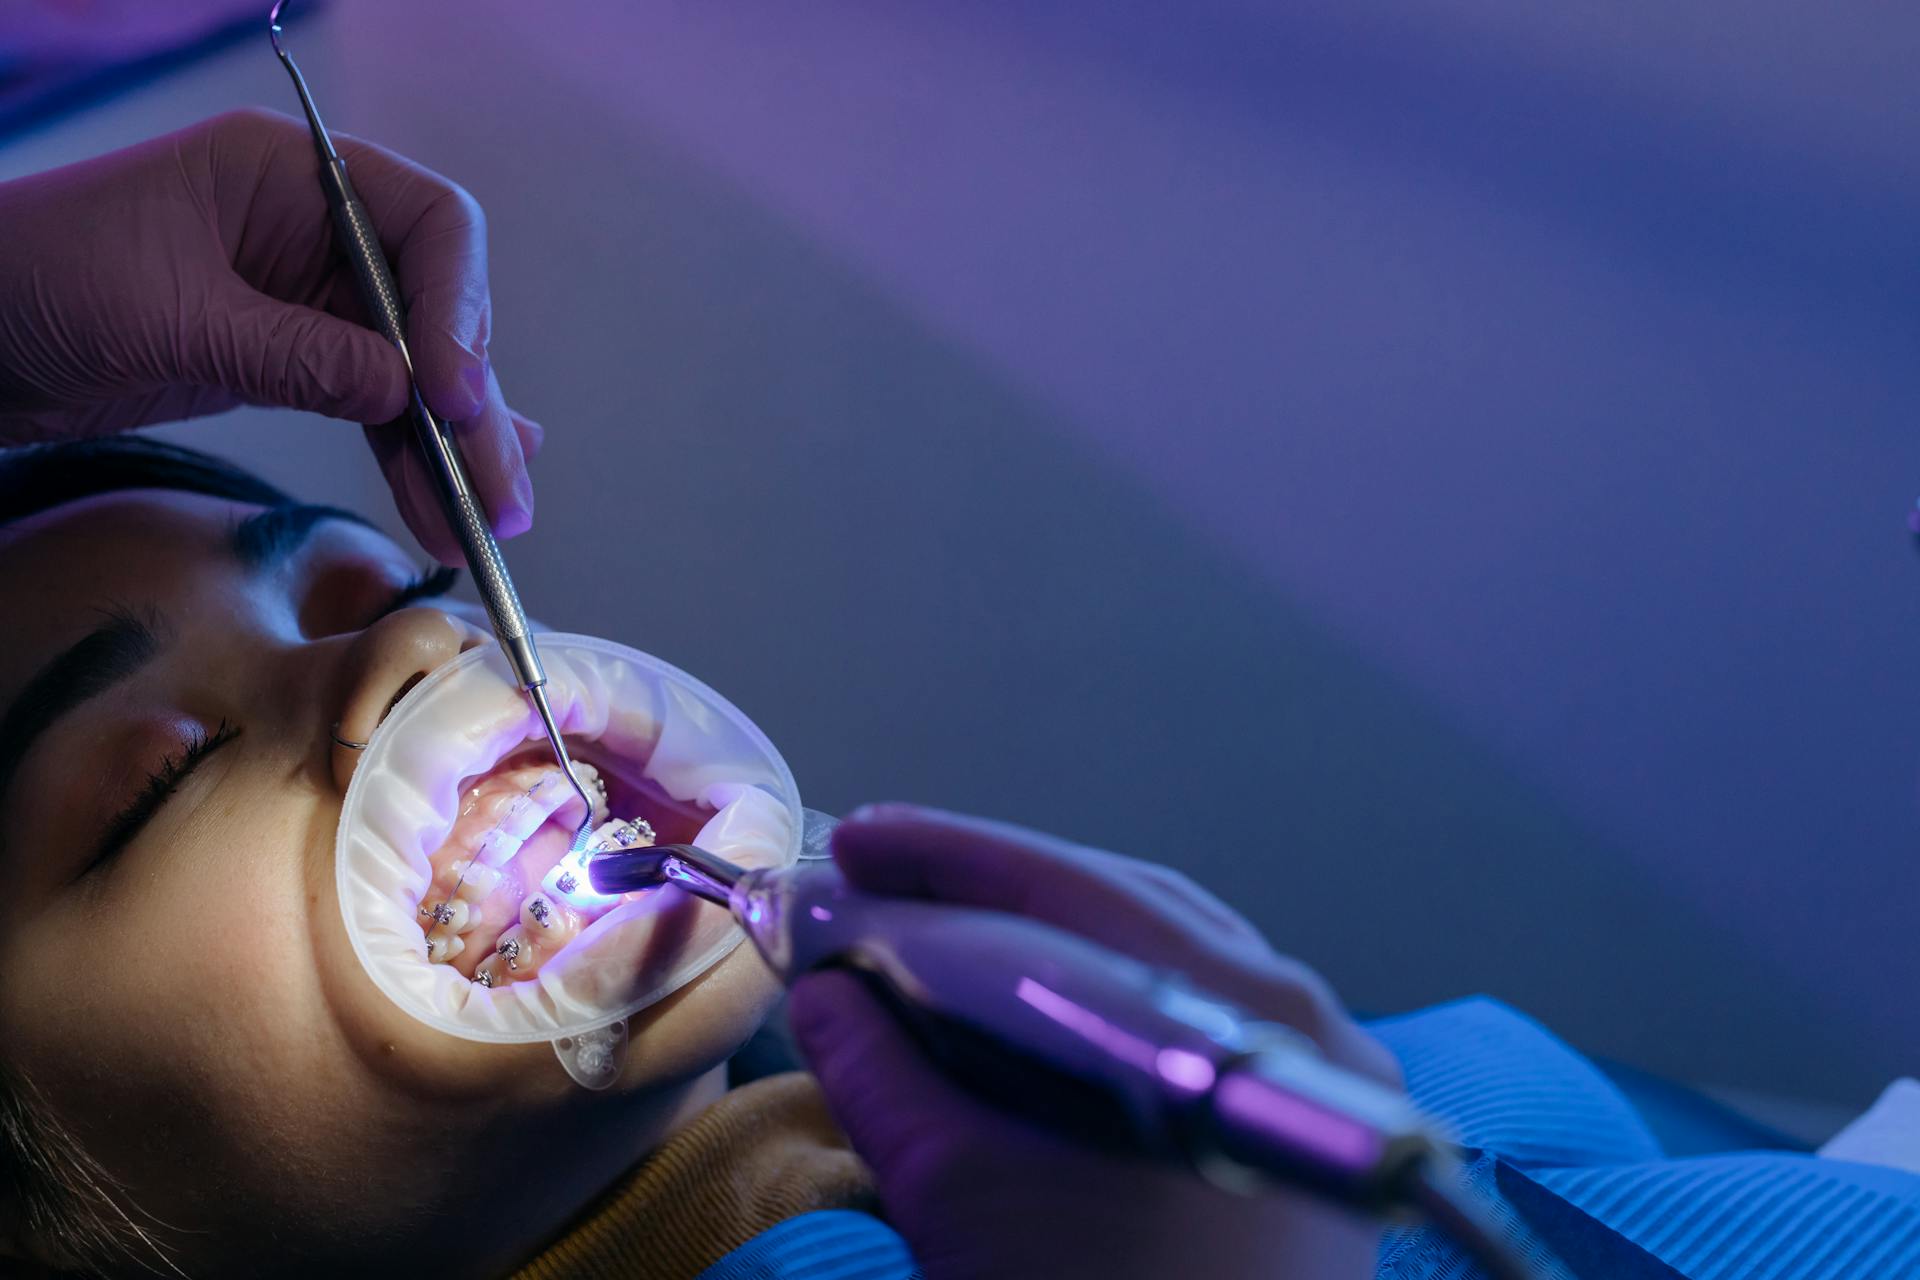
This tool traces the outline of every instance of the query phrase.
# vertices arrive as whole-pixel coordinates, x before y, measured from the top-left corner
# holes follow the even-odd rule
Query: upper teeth
[[[498,916],[495,892],[521,894],[532,888],[530,869],[516,864],[523,845],[559,811],[572,793],[563,772],[551,766],[524,763],[500,768],[468,791],[453,830],[429,859],[433,869],[430,887],[420,897],[418,910],[430,962],[446,963],[466,950],[473,932]],[[542,876],[546,891],[533,893],[520,904],[520,923],[512,925],[494,942],[494,952],[473,970],[473,981],[491,988],[531,977],[548,957],[617,901],[592,892],[582,871],[584,860],[576,856]],[[606,782],[594,767],[575,761],[577,774],[589,797],[595,848],[608,850],[652,843],[653,827],[642,819],[608,822]]]

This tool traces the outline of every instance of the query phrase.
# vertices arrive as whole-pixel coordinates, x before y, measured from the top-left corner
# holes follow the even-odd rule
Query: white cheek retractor
[[[659,888],[607,899],[578,888],[558,841],[544,859],[528,827],[560,814],[485,781],[512,775],[523,748],[546,737],[498,647],[466,652],[411,689],[372,735],[347,792],[336,840],[336,883],[347,932],[366,971],[379,989],[414,1018],[451,1035],[491,1043],[551,1042],[571,1075],[588,1088],[612,1083],[625,1041],[625,1019],[695,979],[732,950],[744,936],[723,908]],[[684,838],[745,867],[784,866],[800,857],[804,820],[792,774],[770,742],[740,711],[704,685],[655,657],[580,634],[539,636],[554,719],[576,755],[599,771],[614,819],[678,823]],[[445,847],[460,822],[471,832],[492,821],[450,880]],[[483,939],[487,960],[463,971],[446,960],[468,939]],[[550,920],[570,939],[528,970]],[[634,839],[639,822],[608,827],[608,839]],[[495,806],[476,817],[476,796]],[[518,926],[507,927],[502,911],[518,913]]]

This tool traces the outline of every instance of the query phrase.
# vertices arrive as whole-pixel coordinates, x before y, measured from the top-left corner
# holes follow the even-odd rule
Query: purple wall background
[[[991,812],[1178,864],[1229,896],[1360,1005],[1382,1009],[1488,989],[1532,1010],[1580,1044],[1694,1081],[1855,1102],[1920,1058],[1916,765],[1920,763],[1920,569],[1901,523],[1920,486],[1919,18],[1893,6],[1756,0],[1592,5],[1410,0],[1386,14],[1338,3],[549,6],[341,1],[298,31],[300,57],[330,117],[465,181],[492,217],[498,367],[510,397],[550,427],[537,530],[511,549],[528,603],[551,622],[647,647],[711,680],[764,724],[822,808],[893,794]],[[242,102],[293,105],[262,40],[0,150],[6,177],[101,150]],[[250,412],[177,431],[333,498],[372,504],[380,491],[351,430]],[[656,513],[642,542],[602,518],[640,499]]]

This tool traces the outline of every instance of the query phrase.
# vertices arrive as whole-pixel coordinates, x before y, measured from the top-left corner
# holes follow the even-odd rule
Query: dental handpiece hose
[[[745,871],[694,845],[675,845],[597,855],[588,876],[600,892],[621,893],[665,882],[728,907],[773,971],[787,984],[815,968],[859,970],[948,1076],[990,1102],[1040,1125],[1106,1149],[1181,1164],[1234,1191],[1290,1185],[1370,1215],[1429,1213],[1498,1280],[1522,1280],[1533,1275],[1452,1185],[1452,1149],[1427,1118],[1401,1094],[1327,1061],[1307,1038],[1190,985],[1185,979],[1044,924],[1001,912],[868,894],[852,887],[829,862]]]

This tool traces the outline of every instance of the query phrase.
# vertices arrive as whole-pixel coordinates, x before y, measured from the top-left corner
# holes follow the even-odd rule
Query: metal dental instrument
[[[611,895],[644,890],[670,881],[700,897],[728,907],[732,890],[745,873],[743,869],[698,846],[685,844],[647,846],[597,855],[588,862],[589,882],[597,892]]]
[[[410,384],[410,412],[449,521],[460,543],[493,630],[519,684],[540,717],[555,757],[587,808],[574,840],[574,851],[583,850],[592,825],[594,801],[581,782],[558,729],[544,689],[547,680],[528,621],[449,424],[430,411],[421,396],[405,334],[405,310],[377,234],[316,109],[302,75],[281,40],[280,18],[288,0],[277,0],[269,14],[270,42],[296,88],[320,161],[320,181],[342,250],[348,259],[376,329],[396,347],[406,365]]]
[[[1330,1062],[1304,1037],[1195,986],[1185,978],[1029,919],[953,904],[872,895],[853,888],[824,858],[779,868],[745,869],[697,845],[674,844],[596,853],[586,864],[595,891],[622,895],[667,883],[728,908],[774,973],[786,984],[817,968],[850,968],[865,975],[894,1015],[956,1083],[1040,1126],[1127,1155],[1184,1166],[1230,1190],[1246,1192],[1284,1184],[1373,1215],[1424,1214],[1472,1255],[1494,1280],[1524,1280],[1542,1274],[1520,1256],[1521,1227],[1491,1221],[1459,1177],[1453,1149],[1428,1118],[1400,1093]]]

